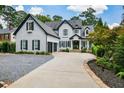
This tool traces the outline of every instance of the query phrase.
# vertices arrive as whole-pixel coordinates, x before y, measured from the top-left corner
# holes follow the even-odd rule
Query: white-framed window
[[[63,36],[67,36],[68,34],[68,29],[64,29],[63,32]]]
[[[40,50],[40,40],[32,40],[32,50]]]
[[[87,27],[85,30],[85,36],[88,36],[90,28]]]
[[[79,32],[78,28],[77,30],[76,28],[74,31],[75,34],[78,34]]]
[[[21,40],[21,45],[20,43],[21,50],[27,50],[28,48],[28,40]]]
[[[26,30],[28,30],[33,31],[34,29],[34,22],[27,22],[26,25]]]
[[[65,48],[66,47],[71,47],[71,41],[60,41],[59,44],[60,49],[61,47]]]

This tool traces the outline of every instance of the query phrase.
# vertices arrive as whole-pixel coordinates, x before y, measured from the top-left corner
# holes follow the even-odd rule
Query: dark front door
[[[79,49],[79,41],[75,40],[74,42],[73,40],[73,49]]]
[[[52,52],[52,42],[48,42],[48,52]]]
[[[54,43],[54,52],[58,51],[57,50],[57,43]]]

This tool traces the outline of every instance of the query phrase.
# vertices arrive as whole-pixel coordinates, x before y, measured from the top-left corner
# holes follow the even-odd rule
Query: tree
[[[81,17],[84,19],[82,23],[84,25],[94,25],[95,27],[97,20],[97,19],[95,15],[95,11],[96,12],[94,9],[90,8],[88,8],[88,9],[80,14],[80,18]]]
[[[62,16],[54,15],[53,17],[53,21],[62,21],[63,17],[62,19]]]
[[[7,22],[8,29],[9,28],[14,27],[14,24],[17,24],[15,23],[16,21],[16,15],[15,17],[16,11],[13,7],[9,6],[1,5],[0,8],[0,17],[1,15],[4,19],[3,20]]]
[[[7,27],[11,29],[14,27],[18,27],[21,22],[23,21],[27,14],[26,12],[22,11],[16,11],[13,7],[9,6],[1,5],[0,8],[0,16],[2,16],[4,21],[7,22]]]
[[[119,36],[115,47],[115,52],[113,56],[114,61],[118,64],[124,67],[124,34],[123,34]]]
[[[37,18],[41,21],[45,23],[46,22],[51,22],[52,20],[50,17],[42,15],[36,15]]]
[[[80,20],[79,16],[72,16],[74,17],[70,18],[70,20]]]
[[[103,27],[104,26],[103,23],[102,18],[99,18],[97,24],[98,26]]]
[[[3,27],[1,23],[0,25],[0,29],[3,29]]]

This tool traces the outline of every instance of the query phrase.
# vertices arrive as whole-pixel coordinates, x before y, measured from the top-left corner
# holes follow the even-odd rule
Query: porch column
[[[89,49],[89,41],[87,39],[87,49]]]
[[[73,50],[73,40],[71,40],[71,50]]]
[[[81,50],[82,45],[81,44],[81,40],[79,40],[79,50]]]

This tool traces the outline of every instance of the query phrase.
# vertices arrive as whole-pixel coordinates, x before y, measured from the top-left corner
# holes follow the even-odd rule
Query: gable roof
[[[36,23],[37,23],[40,28],[44,30],[44,32],[48,35],[50,35],[54,37],[59,38],[59,36],[51,29],[53,28],[51,28],[42,22],[32,15],[30,14],[27,15],[27,16],[19,26],[14,33],[15,36],[17,33],[23,25],[27,20],[30,16]]]
[[[58,28],[65,22],[69,24],[73,29],[81,29],[82,27],[82,21],[80,20],[62,20],[64,21],[54,22],[46,22],[45,24],[52,28],[54,30],[60,29]]]
[[[82,37],[76,34],[69,38],[70,39],[74,39],[72,38],[76,36],[80,39],[84,39]]]

